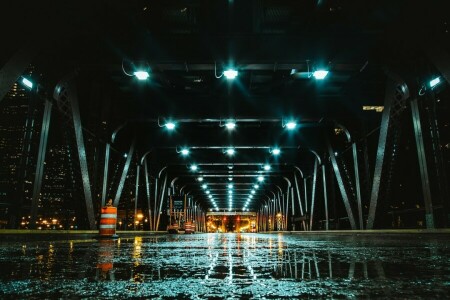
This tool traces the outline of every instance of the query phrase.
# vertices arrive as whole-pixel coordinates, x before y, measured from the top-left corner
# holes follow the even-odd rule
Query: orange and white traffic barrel
[[[117,210],[117,208],[112,206],[106,206],[101,209],[101,213],[99,229],[99,236],[102,237],[109,238],[113,238],[117,237],[116,232]]]
[[[189,221],[184,224],[185,226],[185,234],[190,234],[194,233],[195,229],[194,231],[194,224],[191,222]]]

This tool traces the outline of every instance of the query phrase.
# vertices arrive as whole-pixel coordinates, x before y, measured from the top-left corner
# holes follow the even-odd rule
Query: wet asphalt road
[[[0,298],[123,298],[138,297],[150,299],[290,299],[294,298],[365,299],[385,298],[394,299],[450,299],[450,237],[446,235],[370,235],[351,236],[274,234],[229,234],[165,235],[139,236],[110,241],[101,241],[90,239],[56,241],[10,241],[2,239],[0,243]]]

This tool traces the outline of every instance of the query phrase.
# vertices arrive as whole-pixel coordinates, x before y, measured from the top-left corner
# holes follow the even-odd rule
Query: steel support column
[[[151,210],[151,198],[150,183],[150,179],[148,173],[148,166],[146,157],[145,156],[144,163],[145,180],[146,186],[146,193],[148,210],[149,220],[149,228],[151,232],[153,230],[153,226],[152,219],[153,221]]]
[[[327,187],[326,178],[326,171],[325,164],[322,164],[322,168],[323,186],[324,203],[325,217],[325,230],[329,231],[329,224],[328,205]]]
[[[157,230],[156,226],[157,212],[157,207],[158,189],[158,178],[155,178],[155,185],[153,209],[153,228],[156,232]]]
[[[133,140],[131,144],[130,148],[128,152],[126,161],[123,168],[121,177],[117,190],[113,204],[116,208],[119,204],[121,196],[128,173],[132,158],[134,153],[135,145],[135,140]]]
[[[353,142],[352,145],[353,162],[354,166],[355,182],[356,194],[358,210],[359,222],[359,229],[364,229],[363,222],[362,203],[361,194],[360,183],[358,161],[357,151],[357,147],[355,142]]]
[[[418,105],[418,100],[414,98],[411,102],[412,117],[415,137],[420,171],[422,187],[423,194],[425,207],[426,216],[426,225],[429,230],[435,228],[434,223],[433,208],[432,203],[430,185],[424,142],[422,133],[422,129],[420,117],[420,113]]]
[[[159,208],[157,213],[157,217],[156,230],[158,230],[159,226],[161,213],[163,201],[164,201],[164,198],[166,186],[168,176],[167,173],[166,173],[162,187],[161,192],[161,197],[159,205]]]
[[[292,186],[290,189],[291,197],[292,213],[292,225],[291,223],[292,230],[295,230],[295,224],[294,220],[295,216],[295,211],[294,206],[295,208],[294,195],[294,189]]]
[[[109,167],[110,147],[111,147],[110,143],[106,143],[105,151],[104,168],[103,180],[102,191],[101,207],[105,206],[106,202],[107,187]]]
[[[141,165],[140,167],[139,162],[136,167],[136,179],[135,194],[135,198],[134,217],[135,221],[134,222],[134,230],[136,230],[136,224],[137,208],[138,204],[139,188],[140,170]]]
[[[48,142],[48,137],[51,118],[52,102],[46,100],[45,105],[41,130],[38,154],[36,166],[35,178],[33,186],[33,192],[31,208],[30,228],[32,229],[36,228],[37,212],[38,207],[38,203],[42,185],[42,180],[45,162],[46,151]]]
[[[79,107],[77,91],[76,89],[75,74],[71,74],[59,82],[54,91],[54,97],[58,102],[59,107],[69,106],[71,111],[71,115],[73,122],[79,162],[82,179],[83,190],[85,198],[85,202],[89,227],[92,230],[96,229],[91,187],[84,140]]]
[[[385,153],[390,122],[392,107],[398,102],[407,99],[409,96],[409,92],[405,83],[394,74],[388,72],[388,75],[385,92],[385,101],[380,130],[374,173],[371,193],[369,210],[367,224],[367,229],[372,229],[374,224],[379,193]]]
[[[341,175],[335,155],[328,137],[326,137],[327,143],[328,152],[331,159],[331,161],[335,175],[344,204],[349,220],[352,231],[356,229],[356,226],[352,210],[347,192],[345,188],[343,179],[342,179]]]
[[[318,167],[318,161],[319,160],[315,159],[314,168],[313,178],[311,196],[311,202],[310,219],[309,230],[312,230],[313,220],[314,208],[315,202],[316,186]]]
[[[295,184],[298,200],[300,212],[302,219],[304,216],[304,214],[301,200],[300,191],[299,189],[297,177],[295,173],[294,174],[294,178]],[[306,225],[304,220],[302,220],[303,227],[306,232]]]

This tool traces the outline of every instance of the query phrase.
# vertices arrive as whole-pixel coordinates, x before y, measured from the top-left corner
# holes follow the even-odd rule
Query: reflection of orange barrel
[[[115,235],[116,231],[117,209],[116,207],[103,207],[101,210],[101,214],[99,230],[99,235],[102,237],[111,237]]]
[[[110,239],[106,239],[108,240],[100,240],[98,256],[97,269],[101,271],[101,277],[106,280],[107,274],[110,274],[111,279],[113,280],[113,273],[111,273],[113,268],[114,248],[114,241]],[[99,272],[97,275],[97,279],[101,279]]]
[[[188,221],[188,222],[185,223],[185,234],[189,234],[194,233],[194,225],[193,223]]]

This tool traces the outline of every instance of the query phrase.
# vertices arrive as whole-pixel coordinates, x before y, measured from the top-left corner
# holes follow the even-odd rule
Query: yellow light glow
[[[382,112],[384,110],[384,106],[363,106],[363,110],[367,111],[372,110],[376,111],[377,112]]]
[[[144,217],[142,213],[138,213],[140,214],[137,214],[137,219],[141,220],[142,218],[143,220],[143,216]]]

